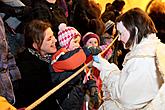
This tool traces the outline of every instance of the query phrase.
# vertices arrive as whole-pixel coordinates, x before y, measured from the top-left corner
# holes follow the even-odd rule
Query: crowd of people
[[[101,13],[101,6],[93,0],[0,0],[0,54],[0,110],[24,110],[31,104],[55,87],[73,75],[79,70],[87,65],[80,73],[64,85],[35,107],[32,109],[37,110],[123,110],[165,110],[165,84],[164,86],[165,74],[165,56],[164,33],[165,3],[156,1],[151,4],[149,13],[146,12],[139,8],[133,8],[123,13],[122,11],[125,4],[124,0],[115,0],[111,3],[107,3],[104,13]],[[112,41],[116,38],[119,39],[114,42]]]

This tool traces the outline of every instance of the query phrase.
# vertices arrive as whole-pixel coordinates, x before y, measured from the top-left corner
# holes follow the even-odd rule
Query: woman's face
[[[86,46],[91,47],[97,47],[98,45],[98,40],[95,38],[91,38],[86,42]]]
[[[130,37],[130,33],[125,27],[122,22],[121,20],[119,23],[118,21],[116,27],[119,34],[119,36],[118,40],[122,42],[125,49],[126,49],[125,45]]]
[[[75,50],[75,49],[80,47],[80,43],[81,37],[79,36],[74,37],[76,38],[72,38],[71,42],[70,40],[70,46],[69,44],[68,50],[71,50],[69,51],[74,50]]]
[[[44,35],[45,35],[44,39],[40,48],[40,54],[43,56],[49,53],[55,53],[57,50],[55,43],[57,42],[57,38],[56,40],[53,34],[53,30],[52,32],[51,28],[49,28],[45,30]]]

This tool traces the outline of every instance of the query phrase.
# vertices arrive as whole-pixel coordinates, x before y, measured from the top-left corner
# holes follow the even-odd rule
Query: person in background
[[[155,106],[149,103],[152,102],[159,92],[159,90],[163,83],[163,74],[160,73],[160,65],[164,65],[164,62],[160,63],[154,63],[159,62],[163,60],[164,56],[158,61],[156,60],[156,56],[165,55],[165,53],[158,49],[162,48],[163,43],[155,36],[157,31],[153,22],[149,16],[144,11],[139,8],[133,8],[121,15],[116,19],[116,28],[119,34],[118,40],[122,41],[124,48],[131,50],[126,55],[123,64],[123,68],[121,71],[114,63],[110,63],[104,59],[100,56],[94,57],[94,61],[93,65],[100,70],[100,76],[103,82],[102,88],[103,92],[103,99],[104,101],[99,110],[120,110],[124,109],[129,110],[133,110],[138,109],[145,110],[150,107],[155,107],[160,99],[156,101]]]
[[[156,28],[158,32],[157,33],[158,38],[164,43],[165,43],[165,36],[164,38],[165,34],[165,27],[164,29],[165,23],[165,2],[156,1],[152,2],[152,3],[149,9],[149,13],[148,13],[151,18],[155,24]]]
[[[0,17],[1,15],[4,22],[7,38],[8,44],[8,45],[13,48],[11,48],[11,53],[15,56],[13,57],[17,57],[17,54],[23,50],[24,48],[24,37],[22,33],[22,32],[19,31],[19,26],[20,26],[22,21],[27,17],[28,14],[29,16],[29,12],[31,8],[29,6],[25,6],[20,0],[13,1],[15,0],[3,0],[1,1],[0,2]]]
[[[54,33],[54,36],[57,36],[59,30],[58,29],[58,25],[61,23],[66,23],[66,24],[68,23],[66,14],[65,13],[64,9],[57,5],[56,0],[32,0],[31,3],[32,3],[31,5],[32,9],[29,12],[28,16],[22,20],[21,24],[19,25],[17,29],[19,32],[23,32],[26,25],[33,20],[38,19],[36,20],[41,20],[47,22],[48,22],[52,25],[52,29]],[[57,41],[56,45],[58,49],[58,47],[59,45]]]
[[[11,54],[10,49],[7,42],[6,37],[5,29],[4,27],[4,23],[1,17],[0,18],[0,109],[3,110],[7,110],[7,108],[9,109],[16,110],[16,109],[13,105],[15,102],[16,101],[15,98],[14,90],[17,86],[17,80],[21,79],[20,71],[16,65],[15,59],[13,55]]]
[[[32,14],[29,16],[31,20],[28,21],[30,21],[34,19],[37,19],[42,20],[48,22],[52,25],[52,29],[56,37],[58,34],[58,27],[60,23],[66,23],[67,25],[67,18],[65,14],[65,12],[62,8],[57,5],[56,0],[42,0],[35,2],[35,3],[32,10]]]
[[[108,22],[108,20],[110,20],[114,22],[116,18],[113,6],[111,3],[107,3],[105,7],[105,11],[101,14],[101,18],[104,23]]]
[[[125,5],[125,1],[123,0],[114,0],[112,3],[112,4],[114,11],[115,15],[115,19],[120,15],[123,13],[124,12],[122,12]]]
[[[52,57],[52,60],[51,65],[55,73],[52,73],[52,77],[55,84],[59,84],[60,83],[64,80],[68,78],[72,75],[82,67],[83,67],[86,60],[89,55],[93,54],[97,54],[101,51],[92,51],[92,48],[83,48],[80,46],[81,34],[73,27],[68,26],[64,23],[59,24],[58,40],[61,47]],[[84,97],[85,95],[86,90],[89,90],[90,92],[90,96],[92,97],[95,104],[98,105],[98,96],[96,82],[94,79],[89,79],[87,82],[83,83],[85,72],[83,71],[80,73],[74,78],[66,84],[58,91],[57,90],[58,95],[58,99],[57,99],[62,109],[67,110],[73,109],[74,110],[79,110],[83,108]]]
[[[76,28],[81,34],[83,36],[88,32],[92,32],[97,34],[99,37],[104,33],[105,29],[104,23],[103,22],[101,18],[101,10],[100,5],[93,0],[78,0],[77,4],[74,11],[73,22],[74,20],[74,25]],[[82,42],[81,41],[81,46],[83,46]]]
[[[115,23],[113,21],[109,20],[105,23],[105,32],[102,36],[101,38],[103,39],[100,39],[102,43],[101,47],[103,51],[111,42],[112,42],[116,34],[115,25]],[[108,60],[111,59],[113,50],[115,50],[114,47],[114,45],[112,45],[110,49],[108,49],[110,50],[104,53],[105,57],[104,58]]]
[[[18,89],[15,90],[16,102],[14,106],[18,108],[26,107],[28,106],[38,99],[55,86],[52,82],[50,71],[49,69],[50,59],[49,55],[54,54],[57,50],[57,49],[55,45],[57,41],[55,38],[53,31],[52,31],[50,23],[39,20],[32,20],[26,27],[24,32],[25,38],[25,45],[26,49],[18,55],[18,57],[16,60],[17,65],[21,73],[22,79],[19,80],[18,85]],[[58,104],[57,106],[55,95],[53,94],[49,97],[43,102],[34,108],[34,110],[58,109]]]
[[[63,8],[66,16],[68,19],[68,13],[69,15],[68,11],[67,2],[66,0],[57,0],[57,2],[56,2],[59,7]]]

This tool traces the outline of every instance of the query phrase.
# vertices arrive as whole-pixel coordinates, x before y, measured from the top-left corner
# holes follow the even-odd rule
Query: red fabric
[[[98,88],[98,92],[100,92],[102,87],[102,81],[100,77],[100,72],[97,68],[93,67],[92,66],[93,72],[94,77],[95,75],[96,83]]]
[[[92,74],[94,75],[96,82],[99,92],[101,91],[102,85],[102,81],[100,77],[100,72],[97,68],[93,67],[92,68],[93,73]],[[85,62],[86,64],[93,60],[93,58],[91,54],[86,60]],[[87,71],[86,74],[88,73],[89,69],[87,67],[86,70]]]
[[[64,60],[60,61],[58,61],[52,64],[52,66],[55,72],[63,72],[67,70],[73,70],[80,66],[85,62],[86,58],[86,56],[83,50],[81,48],[79,51],[70,57]],[[52,60],[56,58],[57,56],[58,55],[63,51],[58,50],[61,51],[57,53],[57,54],[53,55]]]

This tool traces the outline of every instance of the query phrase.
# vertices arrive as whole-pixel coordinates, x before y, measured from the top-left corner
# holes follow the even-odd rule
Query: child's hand
[[[89,49],[92,55],[97,55],[102,51],[100,47],[89,47]]]

